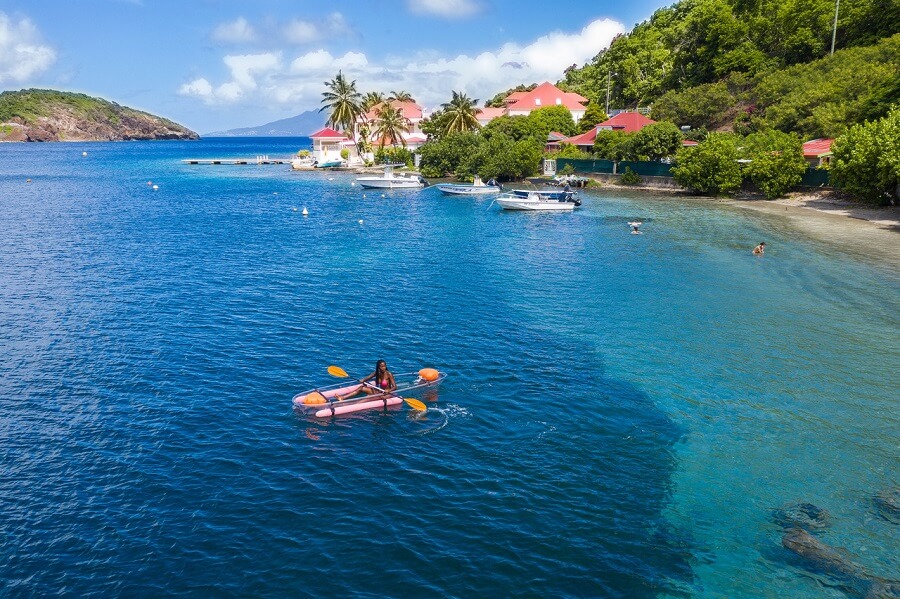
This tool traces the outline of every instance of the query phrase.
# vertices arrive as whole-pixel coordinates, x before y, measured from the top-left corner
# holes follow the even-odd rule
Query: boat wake
[[[458,418],[466,418],[470,416],[470,412],[464,407],[453,404],[450,404],[443,408],[433,407],[429,407],[427,411],[416,415],[411,415],[410,419],[424,425],[422,429],[416,432],[417,435],[426,435],[435,433],[445,428],[449,423],[451,419]]]

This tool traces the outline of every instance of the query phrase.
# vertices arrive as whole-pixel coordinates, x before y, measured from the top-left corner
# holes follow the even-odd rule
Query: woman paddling
[[[387,368],[386,362],[383,359],[376,362],[375,371],[359,381],[363,384],[347,395],[341,396],[335,396],[337,400],[344,400],[354,396],[360,393],[371,394],[389,394],[397,388],[393,375]]]

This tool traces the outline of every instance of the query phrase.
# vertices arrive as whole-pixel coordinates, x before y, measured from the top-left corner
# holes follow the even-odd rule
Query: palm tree
[[[389,102],[395,101],[406,102],[415,102],[415,101],[409,92],[404,91],[392,91],[386,100]]]
[[[329,91],[324,92],[322,103],[326,104],[318,111],[330,110],[330,115],[326,125],[341,128],[345,134],[352,134],[357,119],[362,113],[361,104],[362,96],[357,90],[355,81],[348,82],[339,69],[338,76],[329,82],[324,82]]]
[[[448,103],[442,104],[446,121],[444,134],[474,130],[480,127],[477,117],[477,99],[471,99],[464,93],[459,93],[453,90],[452,95],[452,100]]]
[[[363,97],[361,105],[362,110],[364,113],[369,111],[375,106],[384,102],[385,98],[384,94],[380,92],[368,92]]]
[[[377,115],[373,123],[374,127],[373,132],[378,140],[382,149],[388,142],[392,145],[399,141],[406,148],[406,141],[401,134],[410,132],[411,124],[409,120],[403,116],[399,108],[395,108],[389,104],[384,104],[378,111]]]

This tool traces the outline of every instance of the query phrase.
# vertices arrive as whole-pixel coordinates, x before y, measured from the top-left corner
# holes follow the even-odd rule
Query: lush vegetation
[[[900,201],[900,106],[895,106],[884,119],[854,126],[844,135],[835,140],[832,178],[842,189],[862,199],[879,204]]]
[[[320,111],[329,110],[329,117],[325,124],[337,128],[346,133],[353,132],[357,118],[363,114],[362,105],[363,97],[356,87],[356,81],[350,81],[339,71],[338,75],[330,81],[325,83],[326,87],[322,100],[323,106]]]
[[[61,108],[79,118],[117,125],[125,118],[137,116],[150,117],[171,128],[182,128],[172,121],[129,108],[98,98],[76,93],[37,89],[28,89],[19,91],[8,91],[0,93],[0,122],[9,122],[17,117],[26,123],[35,121],[42,117],[49,117]]]

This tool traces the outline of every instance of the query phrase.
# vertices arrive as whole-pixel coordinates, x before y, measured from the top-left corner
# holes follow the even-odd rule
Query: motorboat
[[[384,175],[378,176],[358,177],[355,182],[364,188],[393,189],[417,189],[425,187],[428,183],[417,173],[395,173],[394,168],[398,166],[404,166],[397,164],[384,165]]]
[[[311,156],[304,156],[302,157],[296,157],[291,160],[291,168],[294,170],[306,170],[311,169],[315,167],[316,163],[315,159]]]
[[[576,199],[574,192],[514,190],[514,191],[500,195],[495,200],[500,207],[505,210],[534,211],[571,211],[581,205],[581,201]]]
[[[498,193],[502,192],[502,186],[492,179],[486,184],[477,175],[474,180],[473,184],[439,184],[435,186],[445,195],[471,196],[476,195],[486,195]]]
[[[344,159],[330,159],[332,160],[319,161],[315,162],[313,166],[320,169],[325,168],[330,168],[339,167],[344,165]]]

